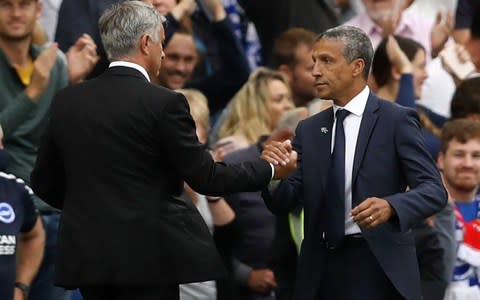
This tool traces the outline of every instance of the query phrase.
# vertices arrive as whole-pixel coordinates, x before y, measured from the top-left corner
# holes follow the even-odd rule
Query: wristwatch
[[[25,300],[27,299],[29,294],[30,288],[29,286],[21,282],[15,282],[14,286],[22,291],[24,299]]]

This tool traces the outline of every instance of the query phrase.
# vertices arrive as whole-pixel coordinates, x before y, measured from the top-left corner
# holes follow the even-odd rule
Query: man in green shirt
[[[57,50],[57,45],[53,44],[47,47],[43,47],[32,44],[32,34],[37,20],[41,13],[42,6],[38,0],[0,0],[0,138],[9,156],[7,171],[22,179],[28,184],[30,180],[30,174],[35,162],[40,139],[47,121],[50,107],[55,93],[67,85],[69,81],[78,81],[94,67],[88,63],[88,58],[94,64],[96,55],[94,43],[89,41],[89,37],[81,37],[83,44],[74,45],[64,58],[62,53]],[[35,203],[40,213],[47,235],[45,254],[43,262],[36,279],[33,283],[29,299],[55,300],[62,299],[67,296],[64,290],[53,287],[53,254],[55,253],[56,237],[58,229],[59,213],[35,196]],[[72,62],[67,69],[66,61]]]

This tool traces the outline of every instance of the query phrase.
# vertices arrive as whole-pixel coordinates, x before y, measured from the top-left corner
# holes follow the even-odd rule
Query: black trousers
[[[327,250],[324,275],[316,295],[316,300],[329,300],[333,299],[338,300],[396,300],[404,299],[395,288],[382,269],[371,251],[365,239],[361,237],[351,237],[344,240],[337,249]]]
[[[162,287],[128,287],[128,288],[120,286],[108,286],[88,287],[80,288],[80,291],[84,300],[179,300],[179,285],[169,285]]]

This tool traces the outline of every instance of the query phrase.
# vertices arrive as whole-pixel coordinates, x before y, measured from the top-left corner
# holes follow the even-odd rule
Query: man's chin
[[[168,82],[168,87],[173,90],[181,89],[184,88],[185,84],[185,82]]]
[[[479,185],[472,182],[464,182],[466,181],[457,183],[455,189],[456,189],[465,193],[471,193],[477,190]]]
[[[0,38],[6,41],[14,42],[18,42],[23,41],[29,39],[32,35],[32,33],[20,33],[16,34],[0,33]]]

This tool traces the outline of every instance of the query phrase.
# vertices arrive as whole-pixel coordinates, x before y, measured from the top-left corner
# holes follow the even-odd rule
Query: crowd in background
[[[246,161],[259,156],[266,141],[293,139],[298,122],[331,106],[329,99],[317,99],[313,75],[312,47],[318,34],[330,28],[344,24],[361,28],[370,38],[375,50],[368,86],[380,97],[416,110],[421,124],[426,147],[442,172],[444,183],[450,197],[447,207],[414,228],[424,299],[480,299],[480,226],[480,199],[477,194],[480,183],[480,106],[480,38],[480,2],[473,0],[383,0],[323,0],[267,0],[145,0],[167,18],[164,56],[159,74],[151,79],[153,83],[178,91],[186,97],[196,126],[199,141],[209,148],[215,160],[233,163]],[[56,238],[61,213],[31,193],[28,187],[40,140],[55,93],[65,86],[100,76],[109,64],[97,27],[98,17],[116,0],[0,0],[0,121],[3,149],[0,153],[0,178],[8,188],[0,189],[0,300],[4,291],[13,290],[15,299],[47,300],[79,299],[80,295],[53,285]],[[181,299],[292,299],[297,257],[303,236],[303,211],[301,206],[285,216],[273,216],[264,203],[260,192],[239,193],[217,198],[201,195],[185,184],[181,199],[194,203],[207,223],[229,274],[225,279],[180,286]],[[1,206],[12,194],[17,202]],[[16,43],[27,36],[25,49]]]

